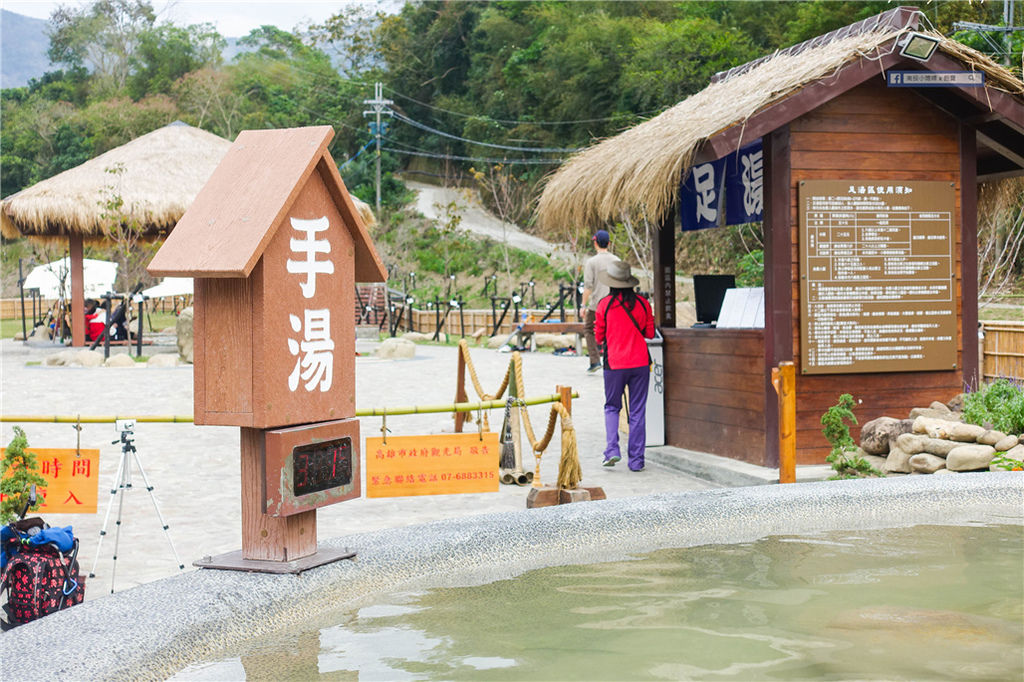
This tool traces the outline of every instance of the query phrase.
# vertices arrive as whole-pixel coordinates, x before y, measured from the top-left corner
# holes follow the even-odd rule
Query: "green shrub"
[[[963,420],[969,423],[988,427],[1010,434],[1024,434],[1024,385],[1005,379],[998,379],[991,383],[982,385],[977,391],[967,394],[964,401]]]
[[[857,420],[852,411],[854,400],[850,394],[842,394],[836,405],[829,408],[821,418],[823,433],[831,446],[831,450],[826,459],[837,473],[831,477],[832,480],[856,478],[871,476],[881,477],[882,474],[861,457],[853,454],[856,450],[856,444],[850,434],[847,422],[858,424]]]
[[[38,473],[38,464],[35,455],[27,450],[28,444],[26,435],[20,427],[14,426],[15,436],[5,450],[0,469],[0,490],[6,498],[0,504],[0,523],[6,524],[17,519],[28,501],[30,487],[34,484],[40,487],[45,486],[46,482]],[[42,503],[42,496],[38,495],[37,503],[30,509],[37,509]]]

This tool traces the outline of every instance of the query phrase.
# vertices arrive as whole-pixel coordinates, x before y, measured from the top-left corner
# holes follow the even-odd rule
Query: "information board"
[[[25,450],[35,455],[39,468],[37,472],[47,483],[37,488],[37,499],[41,506],[32,513],[41,515],[86,513],[93,514],[97,512],[99,459],[101,452],[97,449],[50,448],[38,448],[32,447]],[[3,477],[7,478],[14,473],[9,469]],[[6,499],[6,495],[0,494],[0,501]]]
[[[949,370],[956,368],[957,323],[955,294],[954,229],[955,187],[949,182],[921,181],[827,181],[802,181],[799,186],[801,305],[801,357],[803,374],[891,372]]]

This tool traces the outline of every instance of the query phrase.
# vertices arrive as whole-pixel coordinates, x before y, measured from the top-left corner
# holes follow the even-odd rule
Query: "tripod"
[[[95,571],[99,558],[103,540],[107,533],[107,528],[115,496],[118,496],[118,512],[116,522],[115,542],[111,580],[111,593],[114,593],[114,584],[125,491],[132,488],[132,467],[131,458],[133,458],[152,501],[161,526],[167,538],[179,569],[183,571],[184,567],[175,549],[168,530],[168,526],[161,513],[151,485],[143,468],[136,449],[133,436],[134,420],[118,420],[117,428],[120,432],[120,439],[111,442],[114,444],[121,443],[121,457],[115,477],[115,484],[111,489],[111,496],[107,509],[103,525],[100,531],[100,537],[89,578],[95,577]]]

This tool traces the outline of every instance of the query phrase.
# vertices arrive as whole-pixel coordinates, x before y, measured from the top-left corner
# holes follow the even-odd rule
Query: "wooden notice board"
[[[948,370],[956,368],[957,334],[954,247],[957,222],[955,215],[955,186],[949,182],[919,181],[808,180],[799,183],[800,249],[801,369],[804,374],[858,373]]]
[[[469,493],[497,492],[499,485],[498,468],[501,445],[495,432],[407,436],[395,437],[366,439],[366,497],[385,497]]]

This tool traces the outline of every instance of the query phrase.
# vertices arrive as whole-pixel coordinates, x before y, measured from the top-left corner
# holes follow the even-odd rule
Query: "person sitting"
[[[86,341],[94,341],[101,338],[106,326],[106,310],[100,306],[96,300],[90,298],[85,301],[86,337]]]

